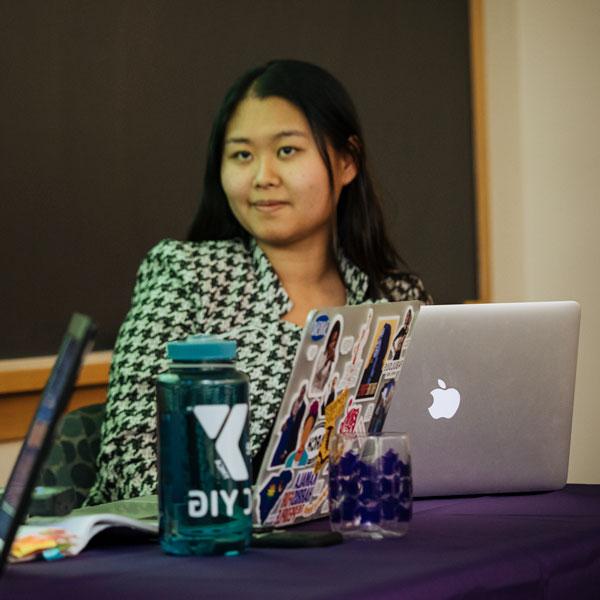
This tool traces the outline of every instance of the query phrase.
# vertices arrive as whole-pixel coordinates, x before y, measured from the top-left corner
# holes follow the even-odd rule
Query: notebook
[[[6,562],[12,542],[19,526],[26,517],[32,492],[45,458],[50,448],[55,427],[59,418],[69,402],[84,354],[91,348],[96,329],[89,317],[75,313],[70,321],[56,360],[46,385],[15,464],[12,471],[0,502],[0,576]]]
[[[413,471],[413,486],[415,496],[438,496],[552,490],[564,487],[567,477],[579,332],[580,308],[577,302],[551,302],[425,306],[421,309],[413,333],[413,340],[385,424],[385,430],[407,431],[410,435]]]
[[[389,403],[409,348],[412,330],[420,308],[420,302],[399,302],[348,306],[311,311],[307,319],[290,378],[257,476],[254,497],[253,520],[256,527],[278,527],[297,523],[326,515],[328,511],[328,441],[333,431],[360,432],[382,427]]]

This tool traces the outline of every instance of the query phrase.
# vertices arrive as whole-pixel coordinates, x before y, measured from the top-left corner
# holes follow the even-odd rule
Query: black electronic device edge
[[[273,529],[275,530],[256,531],[252,533],[251,547],[276,548],[311,548],[335,545],[344,542],[341,533],[332,531],[303,531],[280,529]]]
[[[10,548],[21,522],[25,518],[32,492],[41,468],[52,443],[55,428],[58,421],[68,404],[78,375],[83,357],[92,347],[96,332],[96,327],[90,317],[75,312],[71,318],[51,373],[41,395],[40,401],[4,491],[0,504],[0,576],[7,561]]]

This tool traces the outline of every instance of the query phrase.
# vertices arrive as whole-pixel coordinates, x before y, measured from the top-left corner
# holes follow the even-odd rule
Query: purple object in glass
[[[344,476],[349,476],[353,475],[358,461],[356,455],[350,451],[349,451],[344,454],[340,460],[339,465],[339,475]]]
[[[368,479],[361,479],[362,490],[359,496],[359,501],[363,504],[370,501],[375,501],[379,499],[379,492],[378,487],[375,481]]]
[[[361,479],[375,479],[377,476],[377,468],[373,465],[362,461],[358,461],[358,469],[359,475]]]
[[[396,512],[399,505],[398,499],[393,498],[389,498],[391,499],[386,499],[381,502],[381,506],[383,518],[387,520],[392,520],[396,518]]]
[[[339,498],[340,490],[339,480],[336,478],[330,478],[329,491],[329,497],[330,501],[334,501]]]
[[[336,454],[330,455],[330,500],[331,522],[334,529],[351,535],[354,531],[358,536],[378,539],[388,534],[401,536],[405,533],[411,514],[411,479],[404,474],[410,472],[409,462],[410,458],[404,446],[402,456],[394,447],[390,448],[384,434],[377,434],[366,441],[359,436],[340,436],[343,453],[337,455],[337,461],[333,458]],[[405,456],[409,459],[406,463],[401,459]]]
[[[359,495],[360,489],[359,482],[357,478],[351,478],[347,479],[342,477],[340,481],[341,491],[342,494],[348,496],[355,497]]]
[[[341,517],[343,521],[351,521],[355,518],[358,507],[358,503],[356,499],[349,497],[347,497],[342,500],[340,507],[341,513]]]
[[[412,483],[412,478],[402,478],[402,489],[400,497],[401,497],[402,501],[408,501],[412,498],[413,494]]]
[[[401,460],[399,460],[396,466],[396,472],[400,474],[401,476],[406,477],[410,477],[411,475],[411,468],[410,464],[406,464]]]
[[[389,449],[383,456],[381,460],[382,466],[382,471],[384,475],[391,475],[395,472],[398,462],[400,462],[398,459],[398,455],[393,449]]]
[[[392,483],[392,479],[386,477],[382,477],[379,484],[380,488],[380,492],[383,497],[391,495],[393,490]]]
[[[366,506],[361,506],[359,510],[360,517],[361,523],[369,523],[376,524],[380,523],[381,519],[381,506],[377,501]]]
[[[333,463],[331,462],[330,461],[329,466],[330,471],[329,472],[330,478],[335,479],[337,479],[339,475],[339,467],[337,463]]]

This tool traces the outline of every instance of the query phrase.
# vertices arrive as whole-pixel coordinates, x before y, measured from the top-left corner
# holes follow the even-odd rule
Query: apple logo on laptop
[[[442,379],[438,379],[438,383],[439,387],[430,392],[433,398],[433,403],[428,409],[431,415],[434,419],[445,418],[449,419],[453,417],[457,411],[460,403],[460,394],[456,388],[447,388],[446,384]]]

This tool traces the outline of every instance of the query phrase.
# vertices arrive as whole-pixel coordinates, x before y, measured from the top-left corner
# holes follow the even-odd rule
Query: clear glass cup
[[[407,532],[412,515],[412,489],[411,466],[408,433],[386,432],[373,434],[341,433],[333,435],[330,441],[329,468],[329,496],[330,522],[332,530],[340,532],[344,537],[364,539],[381,539],[385,537],[401,537]]]

